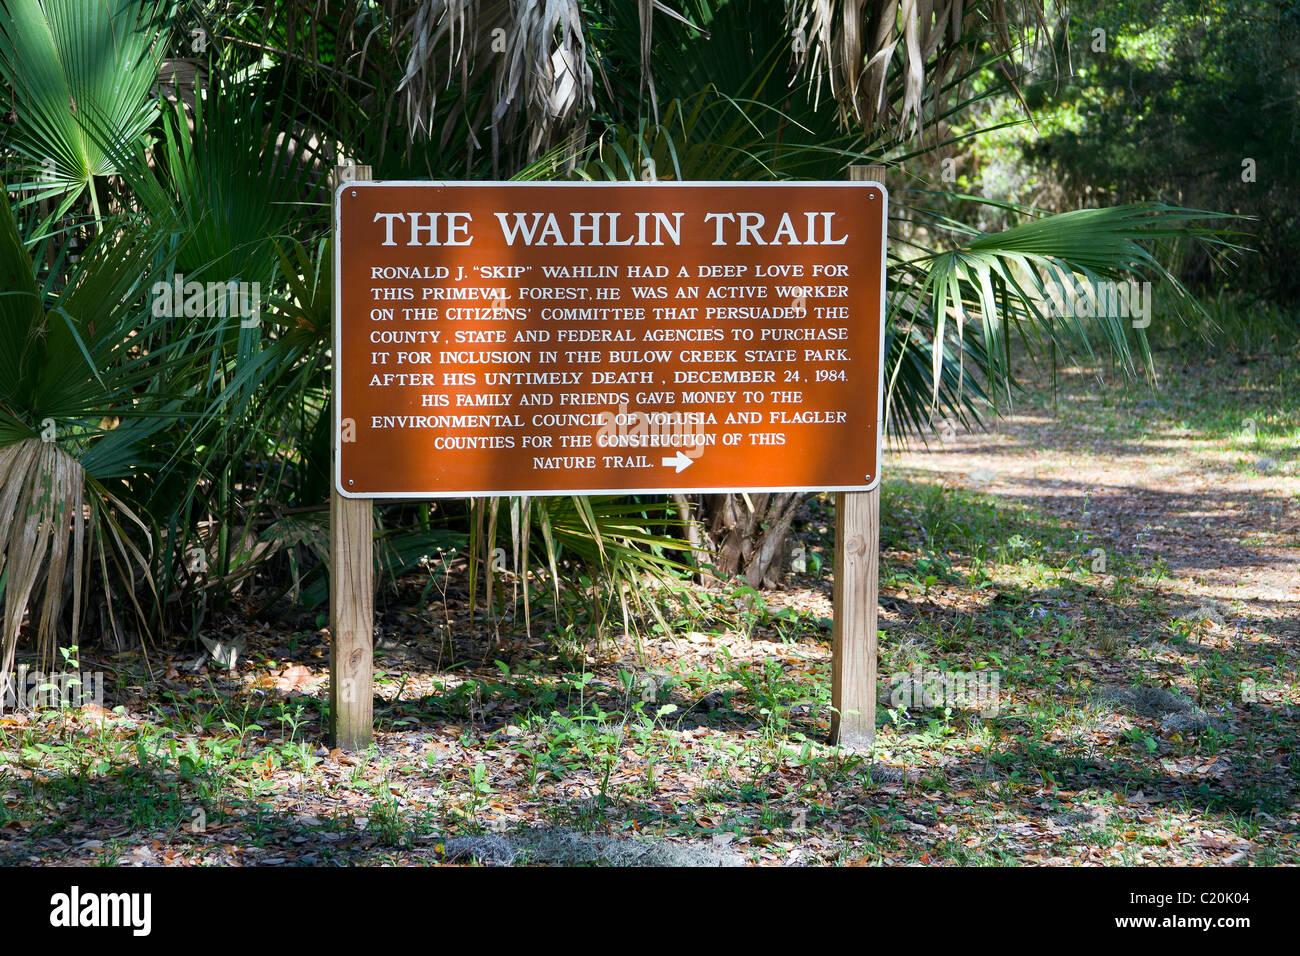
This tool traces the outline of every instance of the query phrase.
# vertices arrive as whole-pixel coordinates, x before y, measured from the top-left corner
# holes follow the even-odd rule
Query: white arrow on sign
[[[682,452],[678,451],[675,457],[664,457],[661,461],[662,465],[666,467],[675,465],[675,469],[677,473],[681,472],[692,464],[694,460],[686,455]]]

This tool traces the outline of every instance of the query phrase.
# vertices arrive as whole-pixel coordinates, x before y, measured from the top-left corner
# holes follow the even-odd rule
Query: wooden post
[[[870,491],[836,493],[836,510],[833,612],[832,709],[830,743],[857,750],[869,750],[874,746],[877,680],[877,641],[880,484]],[[884,166],[856,165],[849,168],[850,180],[884,182]],[[877,422],[877,429],[883,429],[885,423]]]
[[[330,737],[333,745],[346,750],[364,749],[371,744],[373,729],[373,615],[374,601],[373,516],[371,500],[344,497],[338,493],[332,476],[330,511]],[[372,179],[371,166],[336,166],[331,181],[331,207],[333,190],[339,183]],[[339,323],[337,298],[334,302],[333,322]],[[333,400],[338,401],[337,388]]]

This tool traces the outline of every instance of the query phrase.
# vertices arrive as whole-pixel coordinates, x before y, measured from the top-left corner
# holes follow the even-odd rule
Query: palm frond
[[[1058,288],[1096,288],[1099,282],[1126,279],[1154,284],[1166,296],[1172,312],[1199,308],[1191,295],[1161,262],[1159,246],[1175,239],[1197,239],[1221,246],[1233,246],[1222,225],[1231,215],[1151,203],[1034,216],[1031,220],[998,233],[984,235],[964,225],[955,237],[955,248],[892,260],[887,323],[932,343],[954,342],[953,349],[935,347],[931,350],[930,404],[936,404],[953,353],[962,361],[971,354],[967,336],[975,335],[981,360],[971,369],[991,390],[1007,390],[1013,380],[1009,347],[1012,337],[1057,350],[1066,358],[1096,358],[1094,346],[1100,343],[1127,374],[1150,369],[1150,354],[1141,318],[1120,310],[1096,310],[1096,314],[1072,314],[1060,308]],[[920,420],[916,407],[919,396],[909,396],[909,419]]]
[[[157,103],[151,96],[165,47],[168,4],[162,0],[8,0],[5,18],[0,19],[0,75],[14,93],[17,120],[8,142],[28,161],[31,177],[17,186],[32,193],[26,201],[56,200],[56,216],[61,216],[86,192],[97,220],[101,212],[93,181],[116,173],[115,163],[102,146],[102,136],[91,135],[88,122],[107,132],[112,143],[139,144],[157,115]]]
[[[6,190],[0,189],[0,271],[13,285],[0,299],[0,325],[5,354],[0,372],[0,509],[15,517],[0,535],[0,566],[5,582],[5,615],[0,637],[0,671],[12,663],[25,616],[30,613],[38,652],[50,657],[65,608],[72,611],[68,633],[74,641],[84,619],[91,578],[84,572],[88,561],[99,565],[94,581],[107,617],[107,635],[123,643],[125,636],[115,605],[124,600],[134,608],[142,625],[146,611],[139,598],[153,589],[147,571],[148,532],[122,494],[133,480],[148,472],[161,431],[185,414],[182,390],[172,383],[185,377],[184,370],[205,360],[204,345],[183,334],[161,338],[167,319],[151,317],[145,298],[152,272],[165,264],[169,236],[134,224],[104,229],[58,284],[49,274],[42,283],[19,238]]]
[[[920,131],[928,98],[954,70],[961,70],[964,57],[979,47],[1000,56],[1014,48],[1006,0],[975,4],[962,0],[786,0],[789,28],[795,37],[799,68],[819,86],[825,84],[840,108],[844,123],[868,130],[882,130],[899,139]],[[1042,26],[1042,0],[1020,2],[1020,22]]]

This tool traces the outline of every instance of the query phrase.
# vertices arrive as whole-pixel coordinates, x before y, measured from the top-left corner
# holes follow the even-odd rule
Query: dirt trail
[[[1300,638],[1300,475],[1294,443],[1295,415],[1284,385],[1260,387],[1254,380],[1282,382],[1267,369],[1245,369],[1230,362],[1191,368],[1166,368],[1160,392],[1122,396],[1083,372],[1063,375],[1055,402],[1042,381],[1037,383],[985,432],[965,434],[941,426],[929,446],[890,455],[886,474],[934,479],[1031,506],[1065,524],[1087,531],[1099,546],[1153,568],[1163,562],[1169,574],[1161,586],[1193,605],[1224,605],[1226,615],[1241,614],[1280,637]]]

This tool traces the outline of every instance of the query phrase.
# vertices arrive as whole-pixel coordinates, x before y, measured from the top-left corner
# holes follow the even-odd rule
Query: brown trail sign
[[[337,269],[340,312],[335,351],[340,429],[338,491],[345,496],[418,497],[635,491],[838,490],[870,488],[877,481],[883,191],[872,184],[424,184],[356,182],[339,191]]]
[[[369,182],[353,177],[335,193],[335,504],[356,499],[647,492],[812,491],[871,492],[879,483],[883,380],[883,291],[886,194],[878,182],[625,184]],[[876,549],[875,537],[850,529],[861,555]],[[846,716],[846,734],[859,744],[871,734]],[[836,693],[836,704],[863,705],[855,693]],[[837,579],[847,566],[837,539]]]

